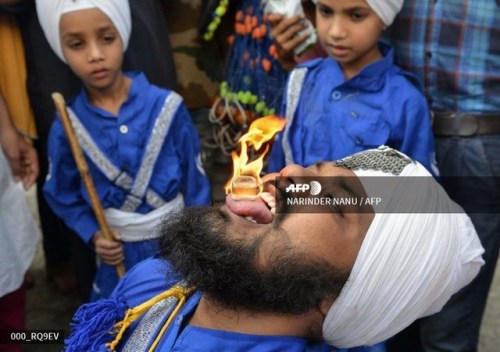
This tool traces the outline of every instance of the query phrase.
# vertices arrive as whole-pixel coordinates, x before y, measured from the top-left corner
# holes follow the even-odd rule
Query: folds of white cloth
[[[23,284],[24,275],[32,263],[40,236],[40,232],[38,227],[28,206],[22,184],[13,180],[7,159],[0,148],[0,237],[1,241],[0,250],[0,297],[5,295],[19,288]]]

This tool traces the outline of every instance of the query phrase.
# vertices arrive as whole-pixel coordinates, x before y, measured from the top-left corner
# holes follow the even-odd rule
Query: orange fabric
[[[26,86],[26,67],[23,43],[19,27],[15,17],[6,15],[0,15],[0,90],[4,97],[10,112],[13,121],[18,131],[24,134],[30,138],[34,138],[37,136],[33,113],[30,106]]]

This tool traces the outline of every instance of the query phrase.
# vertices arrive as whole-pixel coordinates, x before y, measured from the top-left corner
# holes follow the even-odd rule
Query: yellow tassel
[[[179,301],[176,307],[170,316],[167,322],[161,331],[159,336],[161,336],[168,326],[173,318],[177,313],[185,302],[187,298],[195,289],[195,287],[187,288],[177,285],[170,289],[156,296],[136,307],[128,309],[123,320],[115,324],[114,331],[118,331],[115,339],[111,342],[107,344],[107,347],[114,352],[124,333],[131,324],[139,318],[155,304],[169,297],[176,297]],[[152,348],[156,346],[159,340],[157,337]]]
[[[187,295],[183,295],[185,296],[178,297],[179,301],[166,322],[155,339],[152,345],[149,350],[149,352],[151,352],[155,350],[164,333],[170,325],[170,324],[184,304],[187,298]]]

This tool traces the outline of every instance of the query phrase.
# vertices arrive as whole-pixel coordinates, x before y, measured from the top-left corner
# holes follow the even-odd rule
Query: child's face
[[[95,8],[65,13],[62,16],[60,22],[60,34],[63,53],[69,65],[73,71],[83,82],[86,87],[90,89],[105,90],[111,87],[117,82],[117,78],[121,75],[121,68],[123,57],[123,44],[119,34],[112,22],[103,12]]]
[[[384,24],[372,9],[368,5],[364,0],[318,0],[316,11],[316,24],[319,38],[322,45],[330,57],[336,60],[343,68],[347,78],[349,78],[356,74],[365,66],[381,57],[377,44],[380,36],[384,28]]]

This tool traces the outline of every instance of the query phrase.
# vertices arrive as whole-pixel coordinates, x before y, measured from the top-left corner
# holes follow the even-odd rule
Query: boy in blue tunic
[[[94,246],[102,262],[97,272],[91,300],[109,296],[119,279],[113,266],[123,261],[127,269],[156,251],[155,227],[163,215],[186,205],[204,205],[210,202],[209,182],[203,170],[199,155],[200,147],[198,137],[181,97],[174,92],[151,85],[141,72],[122,72],[121,67],[131,30],[131,20],[128,0],[99,1],[95,0],[38,0],[37,10],[44,33],[55,53],[70,66],[83,83],[82,92],[69,102],[69,115],[84,153],[108,222],[113,231],[114,241],[104,240],[90,205],[89,198],[76,166],[60,120],[56,119],[50,132],[48,153],[51,166],[44,187],[44,193],[49,204],[55,212],[90,245]]]
[[[384,144],[398,149],[420,162],[434,174],[438,173],[434,165],[434,147],[428,107],[417,79],[393,64],[393,49],[379,41],[381,33],[390,25],[402,6],[404,0],[355,0],[347,2],[340,0],[317,0],[316,5],[316,23],[319,40],[328,54],[327,58],[314,60],[301,64],[291,72],[287,84],[282,113],[288,120],[285,130],[277,138],[272,149],[268,169],[275,171],[288,164],[310,165],[315,162],[343,157],[349,154]]]

